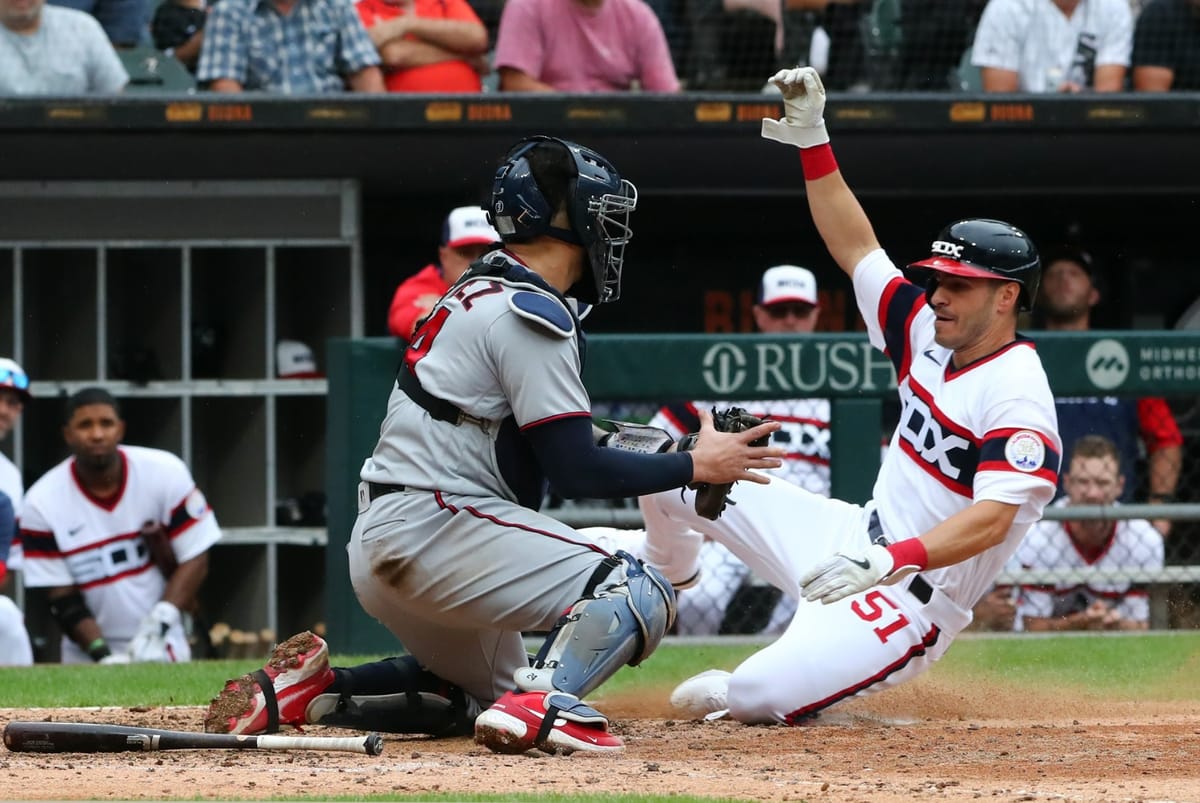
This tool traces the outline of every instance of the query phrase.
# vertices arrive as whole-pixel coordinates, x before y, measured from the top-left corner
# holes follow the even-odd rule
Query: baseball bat
[[[11,721],[2,732],[7,750],[20,752],[67,753],[88,753],[198,749],[316,750],[360,753],[368,755],[380,755],[383,748],[383,738],[377,733],[353,737],[331,737],[217,734],[128,726],[88,723]]]

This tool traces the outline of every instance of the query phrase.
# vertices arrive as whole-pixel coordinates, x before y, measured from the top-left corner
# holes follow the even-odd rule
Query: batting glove
[[[816,566],[799,579],[801,594],[806,601],[819,601],[824,604],[830,604],[879,584],[886,579],[893,582],[903,574],[891,575],[895,568],[892,554],[883,546],[871,544],[860,557],[852,557],[839,553]]]
[[[812,66],[780,70],[770,80],[780,91],[784,99],[785,117],[779,120],[763,118],[761,135],[765,138],[803,148],[812,147],[830,142],[823,118],[826,94],[818,73]]]
[[[132,662],[169,662],[175,660],[167,648],[167,635],[174,628],[182,628],[182,618],[179,609],[169,602],[163,600],[158,602],[142,620],[135,635],[130,644],[128,651]]]

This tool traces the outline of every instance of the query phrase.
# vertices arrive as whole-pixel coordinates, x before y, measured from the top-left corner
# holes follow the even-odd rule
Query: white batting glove
[[[814,567],[799,579],[801,594],[806,601],[819,601],[826,605],[865,590],[886,580],[894,581],[904,575],[890,576],[895,567],[892,555],[885,547],[872,543],[861,556],[852,557],[839,553]]]
[[[158,602],[142,620],[128,650],[132,662],[170,662],[174,660],[167,648],[167,635],[174,628],[182,628],[181,613],[177,607],[164,600]]]
[[[823,118],[826,94],[818,73],[812,66],[779,70],[769,81],[781,90],[784,101],[785,117],[779,120],[763,118],[761,133],[762,137],[802,148],[812,147],[830,142]]]

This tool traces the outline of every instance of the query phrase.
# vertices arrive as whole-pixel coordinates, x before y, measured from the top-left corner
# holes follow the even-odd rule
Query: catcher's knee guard
[[[671,585],[658,570],[619,550],[621,576],[599,586],[593,595],[577,601],[558,621],[528,669],[517,670],[515,681],[523,691],[562,691],[582,698],[626,665],[636,666],[653,652],[673,623],[676,609],[675,598]]]
[[[472,733],[474,720],[480,711],[479,704],[457,687],[444,682],[420,666],[412,655],[391,659],[401,672],[404,686],[403,690],[390,694],[355,695],[350,677],[343,675],[340,679],[341,693],[320,695],[310,703],[307,716],[309,722],[366,731],[441,736],[458,736]]]

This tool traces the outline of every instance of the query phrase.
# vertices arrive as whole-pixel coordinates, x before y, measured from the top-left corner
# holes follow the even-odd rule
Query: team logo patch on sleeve
[[[1041,438],[1034,432],[1027,430],[1021,430],[1012,434],[1007,440],[1004,450],[1006,460],[1016,470],[1027,473],[1031,473],[1040,470],[1045,463],[1046,453],[1045,446]]]
[[[203,493],[197,488],[192,491],[185,500],[185,508],[191,519],[198,519],[208,510],[208,503]]]

